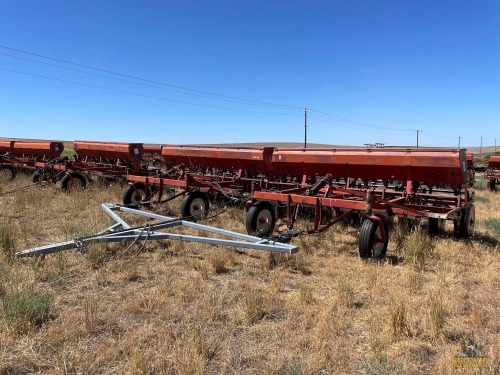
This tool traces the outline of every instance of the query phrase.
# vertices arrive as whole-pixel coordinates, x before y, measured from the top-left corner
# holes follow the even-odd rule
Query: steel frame
[[[75,174],[89,176],[99,176],[112,179],[125,178],[129,172],[138,173],[144,173],[145,169],[141,164],[143,153],[143,145],[138,143],[99,142],[88,141],[74,141],[74,145],[75,155],[72,157],[60,158],[48,163],[36,163],[36,167],[40,169],[46,179],[55,182],[67,176],[71,179],[75,178]]]
[[[361,226],[359,244],[361,257],[382,257],[385,253],[388,237],[386,218],[394,216],[411,221],[429,220],[429,229],[436,230],[444,224],[444,220],[453,220],[456,235],[467,237],[472,235],[475,219],[473,202],[474,192],[470,191],[465,150],[445,149],[400,149],[378,148],[374,149],[331,149],[275,150],[272,156],[273,172],[278,173],[289,173],[294,170],[304,173],[303,181],[308,176],[321,176],[314,183],[294,189],[282,191],[269,191],[256,188],[252,194],[252,199],[247,202],[248,211],[246,220],[248,233],[270,236],[274,228],[275,210],[279,208],[286,212],[285,217],[288,230],[294,230],[300,211],[305,208],[314,209],[314,222],[313,227],[299,232],[306,234],[321,233],[356,212],[369,221]]]
[[[256,187],[267,189],[280,189],[298,187],[300,183],[284,176],[275,176],[270,170],[271,155],[274,149],[269,147],[256,148],[163,145],[161,149],[163,161],[166,166],[166,170],[158,170],[148,175],[130,173],[127,178],[130,184],[129,189],[140,190],[146,197],[140,195],[140,201],[124,202],[124,204],[149,202],[154,203],[164,203],[179,196],[183,196],[195,191],[200,191],[216,200],[219,195],[244,200],[250,198],[252,190]],[[165,195],[164,190],[177,189],[178,193]]]
[[[485,177],[488,181],[488,184],[491,191],[493,191],[497,188],[495,187],[500,184],[500,155],[492,155],[489,160],[488,167],[485,173]]]
[[[142,211],[114,204],[105,203],[100,206],[114,221],[115,223],[96,235],[33,248],[16,253],[16,257],[22,257],[44,255],[71,249],[78,249],[83,252],[86,244],[95,243],[102,243],[144,240],[175,240],[189,242],[203,243],[218,246],[238,247],[246,249],[261,250],[292,254],[299,250],[296,246],[268,239],[256,237],[184,220]],[[215,238],[211,237],[162,232],[163,229],[170,229],[177,227],[186,227],[196,229],[208,233],[226,237],[228,239]],[[148,223],[141,227],[131,227],[118,213],[120,212],[131,214],[159,221],[155,224]]]
[[[9,166],[17,170],[30,170],[32,171],[36,169],[36,163],[46,163],[59,157],[64,149],[64,145],[60,142],[49,141],[45,142],[8,141],[7,141],[0,141],[0,166]]]
[[[198,190],[207,193],[213,192],[233,195],[246,200],[248,210],[246,222],[248,233],[270,236],[274,227],[274,219],[277,207],[284,211],[288,229],[293,232],[301,209],[308,207],[314,210],[314,226],[301,232],[306,234],[321,233],[353,213],[358,213],[372,221],[377,228],[365,225],[370,236],[377,230],[378,236],[369,239],[375,244],[382,243],[386,246],[388,237],[385,217],[394,216],[413,221],[428,220],[430,227],[441,226],[444,220],[452,220],[457,234],[463,236],[471,236],[475,220],[473,201],[474,193],[469,190],[468,164],[465,149],[357,148],[322,149],[277,149],[273,148],[243,149],[197,146],[162,146],[162,154],[166,164],[172,168],[155,176],[128,176],[133,187],[149,191],[149,186],[155,186],[159,192],[157,202],[161,202],[163,188],[180,189],[176,194],[169,196],[166,200]],[[339,213],[333,219],[325,215],[325,209]],[[258,222],[264,223],[264,231],[259,233]]]

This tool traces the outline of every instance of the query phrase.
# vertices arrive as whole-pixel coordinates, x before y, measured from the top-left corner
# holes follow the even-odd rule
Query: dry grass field
[[[178,242],[149,242],[141,249],[141,244],[102,244],[89,247],[85,254],[69,251],[48,255],[44,259],[12,258],[15,251],[94,233],[110,225],[109,220],[98,204],[105,202],[120,203],[123,186],[97,186],[69,194],[62,193],[57,186],[28,189],[0,197],[0,374],[372,374],[430,374],[479,373],[477,369],[456,370],[453,362],[466,340],[472,337],[484,356],[489,357],[490,369],[482,372],[500,374],[500,194],[479,189],[476,194],[476,235],[470,240],[454,240],[450,222],[444,234],[430,238],[418,232],[407,233],[392,228],[387,257],[383,262],[361,261],[357,255],[357,227],[338,225],[322,236],[294,238],[301,250],[296,255],[277,255],[271,253]],[[239,208],[231,208],[205,224],[244,232],[244,211]],[[0,183],[0,192],[29,183],[29,177],[20,175],[16,181]],[[179,201],[153,209],[160,213],[178,215]]]

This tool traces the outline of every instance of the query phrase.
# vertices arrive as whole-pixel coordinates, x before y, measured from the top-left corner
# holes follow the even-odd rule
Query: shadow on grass
[[[393,266],[403,264],[404,260],[405,259],[401,256],[395,255],[388,255],[385,257],[385,261],[389,264]]]
[[[484,244],[488,246],[493,247],[495,248],[500,247],[500,240],[494,237],[487,234],[474,234],[471,239],[465,240],[466,242]]]
[[[434,239],[452,239],[456,241],[462,242],[466,244],[473,244],[473,243],[486,245],[490,247],[496,247],[500,246],[500,240],[495,237],[488,234],[476,233],[470,238],[462,238],[458,237],[451,231],[446,231],[442,232],[430,234],[430,237]]]

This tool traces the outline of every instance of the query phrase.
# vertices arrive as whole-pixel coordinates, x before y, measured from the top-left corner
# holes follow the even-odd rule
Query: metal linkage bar
[[[298,252],[298,247],[269,239],[261,238],[221,229],[184,220],[150,213],[118,205],[105,203],[100,206],[116,223],[96,235],[33,248],[16,253],[16,257],[43,255],[76,248],[84,251],[85,244],[143,240],[162,240],[166,239],[209,244],[217,246],[224,246],[258,250],[262,250],[292,254]],[[200,236],[161,232],[161,229],[171,228],[180,226],[188,227],[227,237],[229,239],[224,239]],[[155,224],[146,224],[145,226],[132,228],[124,219],[119,216],[117,212],[123,212],[161,221]],[[117,231],[119,227],[123,228]]]

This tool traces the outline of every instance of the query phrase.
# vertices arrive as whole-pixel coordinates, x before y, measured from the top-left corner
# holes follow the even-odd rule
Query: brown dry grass
[[[41,320],[21,328],[4,318],[0,309],[0,374],[105,374],[340,374],[353,373],[382,374],[455,373],[453,357],[459,353],[463,339],[473,335],[484,354],[490,357],[492,374],[500,372],[500,241],[484,224],[486,220],[500,220],[500,195],[481,190],[477,208],[477,234],[470,242],[452,239],[450,223],[445,234],[428,241],[417,234],[402,234],[390,240],[387,260],[379,263],[361,261],[357,254],[357,228],[338,226],[320,237],[305,237],[294,239],[301,249],[298,254],[290,256],[174,242],[150,243],[136,256],[137,248],[118,245],[94,245],[84,254],[73,251],[50,255],[43,259],[11,260],[8,255],[11,250],[0,252],[0,302],[17,291],[49,293],[56,298],[51,312]],[[54,185],[1,197],[0,228],[18,250],[97,232],[110,223],[99,207],[100,202],[120,202],[121,188],[91,189],[74,194],[62,194]],[[244,232],[244,213],[235,208],[211,220],[207,224]],[[4,189],[28,182],[26,177],[0,187]],[[158,212],[177,211],[179,206],[172,202],[168,208],[162,207]]]

